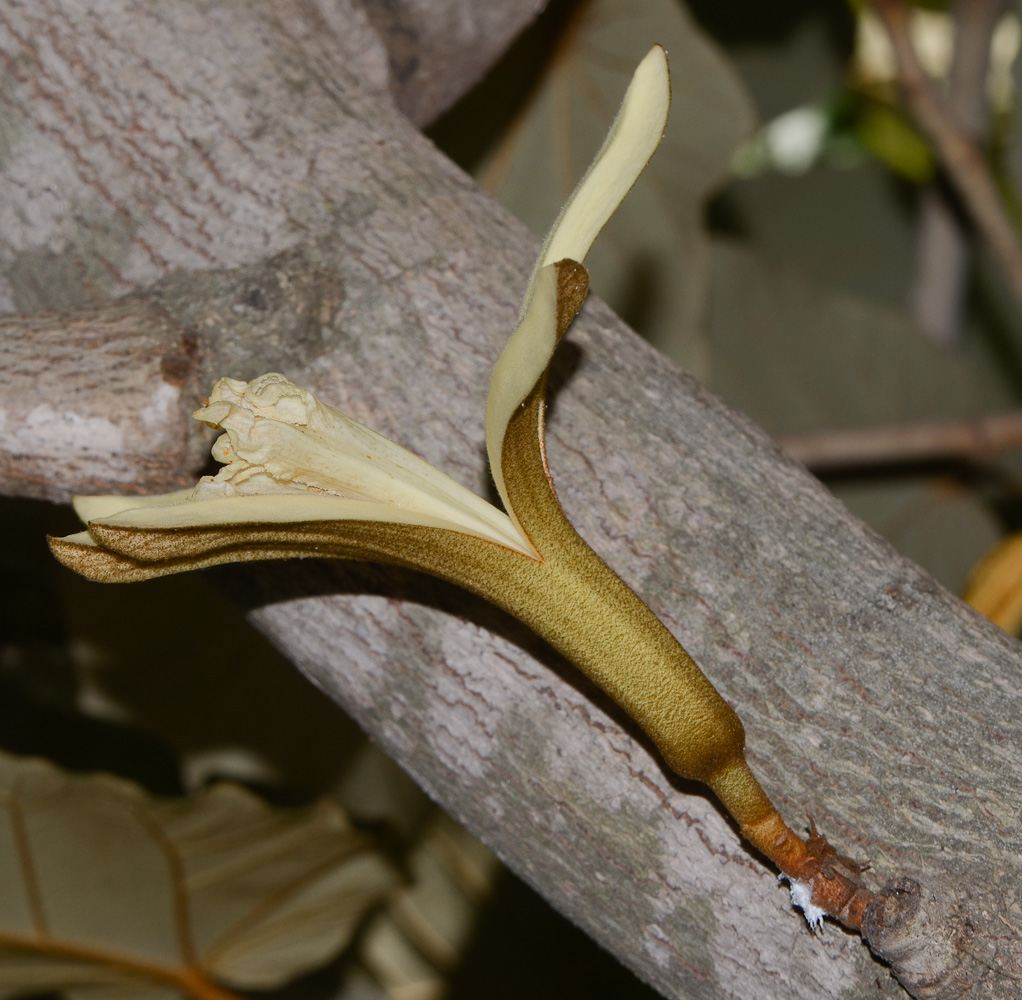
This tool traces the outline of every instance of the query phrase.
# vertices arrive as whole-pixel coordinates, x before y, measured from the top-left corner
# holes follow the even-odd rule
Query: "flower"
[[[608,137],[550,231],[530,279],[516,329],[495,366],[487,402],[486,443],[492,471],[506,514],[407,450],[331,408],[283,376],[272,372],[248,383],[223,377],[194,416],[225,432],[212,447],[213,458],[225,465],[216,476],[203,478],[194,489],[153,497],[75,497],[74,507],[89,529],[50,543],[58,559],[89,578],[105,582],[127,582],[227,562],[310,554],[389,559],[437,573],[439,553],[465,547],[465,536],[537,561],[543,558],[520,519],[517,499],[507,487],[505,443],[520,406],[532,394],[537,395],[539,421],[533,425],[533,440],[516,446],[543,455],[542,390],[555,346],[584,300],[588,281],[581,261],[656,149],[666,121],[670,98],[666,55],[656,46],[638,67]],[[420,548],[429,549],[425,563],[415,557]],[[402,540],[401,559],[389,547]],[[542,483],[549,481],[544,459]]]
[[[81,539],[83,565],[73,567],[89,575],[94,552],[109,535],[109,548],[137,564],[124,563],[124,573],[150,575],[183,569],[172,561],[184,530],[200,531],[215,524],[291,524],[318,521],[386,521],[461,531],[535,557],[535,553],[507,515],[414,454],[316,399],[312,394],[278,373],[269,373],[248,382],[222,377],[194,416],[225,432],[213,444],[212,456],[224,465],[216,475],[203,477],[193,489],[153,498],[81,497],[75,499],[76,510],[90,526],[91,539]],[[111,528],[176,529],[165,550],[140,552],[130,533],[121,535]],[[95,577],[110,580],[106,568]],[[231,553],[224,552],[220,561],[231,561]]]
[[[423,570],[474,592],[519,618],[581,669],[640,724],[679,775],[708,783],[754,845],[795,879],[833,881],[825,840],[814,853],[785,824],[744,761],[744,730],[737,716],[666,627],[576,533],[557,501],[544,454],[544,419],[547,370],[557,344],[583,303],[589,282],[581,261],[656,149],[664,130],[670,97],[667,56],[655,46],[639,65],[606,140],[548,234],[527,288],[516,329],[495,366],[487,401],[485,432],[491,470],[506,514],[418,457],[324,404],[280,374],[267,374],[248,383],[224,377],[195,416],[223,430],[212,451],[224,468],[192,489],[155,497],[78,497],[74,503],[88,530],[49,542],[58,560],[96,581],[132,581],[221,563],[308,555],[381,561]]]

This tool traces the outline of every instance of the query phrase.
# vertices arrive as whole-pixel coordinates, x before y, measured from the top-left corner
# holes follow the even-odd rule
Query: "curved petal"
[[[63,564],[93,579],[120,583],[199,567],[195,559],[221,549],[219,556],[203,560],[202,566],[225,562],[281,557],[268,550],[280,550],[285,543],[277,540],[292,530],[289,543],[295,556],[302,554],[300,535],[310,536],[307,554],[315,554],[325,529],[332,527],[369,537],[366,526],[393,525],[441,530],[432,536],[434,546],[443,549],[443,535],[471,537],[534,559],[537,554],[508,523],[506,530],[494,530],[491,525],[456,512],[457,518],[439,516],[431,511],[321,494],[278,494],[226,497],[208,500],[192,499],[190,490],[161,497],[127,498],[112,496],[75,498],[77,510],[88,519],[88,530],[64,538],[50,538],[50,549]],[[366,546],[364,558],[372,558],[372,545]]]
[[[89,523],[89,530],[64,538],[48,538],[52,552],[66,566],[97,582],[132,582],[221,564],[270,559],[335,558],[391,563],[423,571],[462,586],[498,603],[510,580],[516,579],[526,565],[540,565],[533,554],[405,512],[382,520],[378,505],[362,501],[342,501],[327,497],[291,497],[295,503],[282,513],[272,508],[285,497],[240,497],[228,502],[200,502],[163,508],[155,519],[140,508]],[[217,511],[216,518],[199,510],[204,507]],[[257,520],[234,520],[247,514]]]
[[[266,494],[325,494],[349,500],[374,502],[380,507],[382,520],[391,520],[398,509],[415,513],[505,544],[524,546],[508,516],[412,452],[339,412],[280,374],[270,373],[248,382],[224,378],[215,385],[208,404],[194,415],[225,431],[213,446],[213,457],[225,464],[215,477],[202,480],[195,492],[196,500]]]
[[[555,264],[541,269],[537,274],[532,297],[518,327],[500,355],[493,373],[487,398],[485,422],[486,443],[491,470],[497,489],[506,509],[517,522],[513,506],[505,485],[502,464],[502,452],[505,433],[512,417],[545,372],[557,344],[557,273]],[[539,359],[545,359],[537,375],[536,370]]]
[[[503,467],[504,439],[512,417],[545,376],[560,335],[580,306],[586,290],[579,263],[575,272],[558,265],[583,261],[596,237],[631,188],[660,142],[666,123],[670,100],[670,83],[666,54],[660,46],[654,46],[637,68],[607,138],[548,233],[524,298],[517,327],[499,358],[491,378],[486,415],[486,443],[492,474],[506,508],[518,524],[512,497],[508,494]],[[542,451],[542,437],[536,445]]]
[[[636,68],[617,115],[602,145],[548,232],[528,286],[520,315],[525,315],[540,269],[564,259],[583,262],[597,236],[630,190],[660,143],[666,126],[671,97],[669,69],[665,50],[656,44]]]
[[[114,515],[130,509],[171,505],[183,502],[192,497],[194,486],[167,494],[144,496],[100,495],[74,496],[71,503],[79,518],[86,524],[90,521]]]
[[[103,517],[93,518],[88,521],[90,532],[106,544],[103,528],[185,530],[205,527],[279,525],[327,521],[360,521],[427,526],[473,535],[487,541],[522,551],[521,540],[510,529],[500,535],[483,522],[474,523],[466,517],[446,517],[431,510],[363,500],[355,500],[322,494],[271,494],[248,496],[242,495],[206,500],[194,500],[173,504],[134,506]],[[132,554],[119,545],[118,551]]]

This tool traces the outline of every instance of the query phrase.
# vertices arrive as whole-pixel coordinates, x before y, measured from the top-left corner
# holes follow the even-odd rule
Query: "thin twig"
[[[908,106],[934,145],[944,168],[979,230],[988,241],[1000,261],[1011,289],[1022,307],[1022,247],[1001,201],[994,180],[981,152],[935,89],[920,64],[909,34],[909,8],[900,0],[871,0],[876,12],[885,25],[891,38],[898,67],[899,79]]]
[[[932,181],[923,192],[917,236],[916,272],[912,295],[912,309],[918,325],[924,333],[939,343],[952,345],[960,341],[962,335],[965,294],[971,259],[968,235],[943,186]],[[964,130],[978,142],[982,142],[987,132],[989,113],[986,84],[989,70],[991,42],[994,31],[1006,7],[1006,0],[955,0],[953,7],[955,27],[955,48],[948,86],[948,103]]]
[[[778,439],[780,446],[791,456],[817,472],[851,467],[945,460],[979,460],[1004,452],[1022,448],[1022,410],[972,421],[938,421],[864,429],[827,431],[815,434],[786,436]]]

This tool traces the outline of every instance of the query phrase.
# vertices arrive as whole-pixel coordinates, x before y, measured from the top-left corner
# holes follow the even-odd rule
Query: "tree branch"
[[[993,178],[982,154],[963,126],[936,93],[918,60],[909,33],[909,8],[900,0],[872,0],[873,5],[890,34],[898,66],[899,78],[906,102],[922,128],[932,141],[942,164],[978,228],[999,260],[1018,303],[1022,306],[1022,247],[1002,203]]]
[[[74,312],[0,317],[4,362],[0,375],[0,394],[5,412],[3,449],[0,453],[0,487],[9,495],[65,501],[75,492],[165,492],[186,484],[204,461],[204,436],[182,407],[182,398],[193,404],[201,394],[197,360],[198,339],[186,329],[176,325],[148,298],[131,298]]]
[[[939,343],[951,345],[961,340],[965,297],[971,255],[967,232],[946,191],[939,183],[931,182],[923,192],[917,239],[915,280],[912,292],[913,313],[921,329]],[[987,83],[993,33],[1006,8],[1006,0],[956,0],[953,6],[955,29],[955,48],[948,89],[948,106],[968,135],[979,143],[985,138],[988,122]]]
[[[314,4],[297,0],[240,5],[108,1],[102,19],[81,5],[32,2],[0,6],[1,108],[17,124],[3,169],[0,265],[7,302],[57,310],[104,300],[151,282],[168,342],[185,329],[196,336],[197,367],[247,378],[274,366],[484,493],[482,414],[488,373],[515,316],[536,243],[410,127],[369,73],[372,55],[325,31]],[[653,352],[594,300],[572,332],[549,426],[548,455],[565,508],[586,538],[663,617],[745,721],[751,764],[793,824],[808,812],[845,852],[873,861],[875,881],[912,876],[889,887],[871,932],[919,996],[950,997],[961,979],[972,997],[1015,997],[1022,966],[1019,833],[1022,702],[1018,644],[964,606],[864,527],[753,426]],[[850,934],[810,935],[780,888],[701,791],[672,780],[628,722],[517,624],[465,595],[399,571],[306,561],[223,573],[251,605],[250,618],[438,799],[543,894],[668,997],[816,998],[822,995],[898,996],[900,990]],[[291,300],[292,326],[257,323],[301,273],[309,276]],[[66,425],[78,435],[77,413],[114,411],[118,397],[98,386],[99,400],[73,398]],[[7,454],[28,417],[2,404]],[[64,466],[45,466],[48,496],[63,492]],[[120,449],[114,432],[103,437],[111,470]],[[74,368],[67,355],[48,349],[58,373]],[[147,379],[158,390],[163,369],[150,362]],[[103,451],[98,435],[91,449],[93,478]]]
[[[982,460],[1001,453],[1022,448],[1022,413],[1009,413],[968,421],[938,421],[860,429],[834,430],[804,435],[790,435],[778,439],[779,446],[792,457],[817,473],[842,468],[887,464],[949,460]]]
[[[397,104],[416,125],[424,127],[437,118],[470,89],[500,57],[512,41],[546,7],[546,0],[519,0],[479,3],[473,0],[365,0],[365,10],[387,49],[391,78],[391,91]]]

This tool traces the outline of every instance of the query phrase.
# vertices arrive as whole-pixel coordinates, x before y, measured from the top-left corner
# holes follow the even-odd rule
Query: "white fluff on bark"
[[[811,902],[812,888],[808,883],[795,879],[787,879],[783,875],[780,879],[789,881],[790,893],[792,904],[801,910],[809,926],[814,932],[823,927],[825,911]]]

